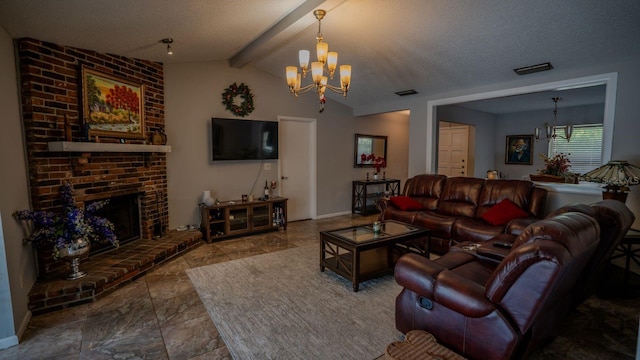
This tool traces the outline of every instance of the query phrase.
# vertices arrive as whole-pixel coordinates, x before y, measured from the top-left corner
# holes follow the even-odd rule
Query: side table
[[[388,196],[396,196],[400,194],[400,190],[401,181],[396,179],[381,179],[377,180],[360,180],[352,181],[352,213],[354,214],[358,213],[362,215],[365,215],[376,212],[378,210],[375,204],[378,199]],[[378,186],[381,187],[375,190],[369,188],[374,188]]]
[[[612,255],[611,258],[612,260],[618,258],[625,257],[625,263],[624,284],[627,286],[630,270],[632,260],[636,265],[640,267],[640,247],[636,247],[634,250],[634,245],[640,245],[640,230],[636,229],[630,229],[616,249],[617,254]]]

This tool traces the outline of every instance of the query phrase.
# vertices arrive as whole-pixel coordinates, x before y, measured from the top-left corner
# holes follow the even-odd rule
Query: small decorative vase
[[[70,243],[58,248],[60,258],[70,263],[71,267],[71,273],[66,276],[66,280],[73,280],[81,278],[87,275],[87,273],[79,269],[79,260],[87,256],[90,249],[90,243],[88,240],[81,238],[77,238]]]
[[[379,178],[379,174],[377,173],[376,172],[373,176],[374,180],[378,180]]]

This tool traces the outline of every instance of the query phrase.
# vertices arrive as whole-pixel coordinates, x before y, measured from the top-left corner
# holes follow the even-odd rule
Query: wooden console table
[[[226,201],[210,206],[201,205],[201,228],[203,235],[203,239],[210,243],[213,241],[234,236],[245,235],[265,231],[276,230],[282,226],[286,231],[287,223],[287,198],[279,197],[275,197],[267,200],[244,201],[238,200]]]
[[[357,180],[352,182],[352,213],[358,213],[364,215],[378,211],[375,205],[377,200],[386,196],[395,196],[399,195],[401,181],[394,179],[381,179],[377,180]]]

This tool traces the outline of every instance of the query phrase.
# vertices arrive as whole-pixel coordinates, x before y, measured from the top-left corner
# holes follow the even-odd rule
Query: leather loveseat
[[[542,218],[545,208],[547,191],[530,181],[518,180],[490,180],[468,177],[450,177],[434,174],[416,175],[405,182],[402,195],[380,203],[381,212],[380,219],[385,220],[391,219],[419,226],[431,230],[430,250],[438,254],[446,253],[452,243],[468,241],[486,241],[501,233],[518,234],[528,225]],[[520,214],[513,218],[509,216],[514,210]]]
[[[480,244],[479,248],[470,251],[468,241],[453,246],[450,252],[434,261],[412,255],[403,257],[398,261],[395,274],[397,282],[405,288],[396,299],[396,326],[402,332],[418,329],[431,331],[440,342],[470,358],[489,358],[502,359],[521,358],[550,340],[558,328],[557,324],[574,308],[592,294],[601,281],[611,255],[635,220],[633,213],[621,202],[614,200],[605,200],[590,204],[574,204],[563,207],[550,214],[543,220],[531,224],[518,235],[502,234]],[[495,242],[512,244],[510,248],[492,246]]]

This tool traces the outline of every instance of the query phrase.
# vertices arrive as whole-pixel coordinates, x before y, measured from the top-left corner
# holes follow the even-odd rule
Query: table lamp
[[[627,198],[629,189],[628,186],[640,184],[640,168],[631,164],[625,160],[612,160],[606,164],[584,174],[580,178],[585,181],[606,184],[603,193],[603,199],[614,199],[625,202]]]

